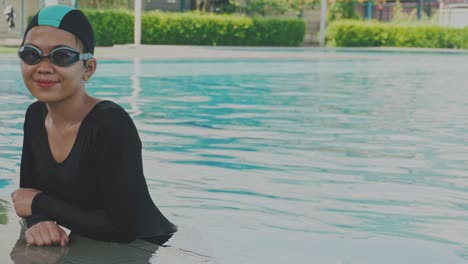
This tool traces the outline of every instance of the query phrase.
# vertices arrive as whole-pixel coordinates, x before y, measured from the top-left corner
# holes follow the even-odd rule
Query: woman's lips
[[[41,80],[40,80],[36,80],[35,83],[39,86],[43,88],[48,88],[53,86],[59,82],[55,81]]]

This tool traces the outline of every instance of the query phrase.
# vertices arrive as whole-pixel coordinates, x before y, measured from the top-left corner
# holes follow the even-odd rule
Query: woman
[[[129,242],[139,238],[161,245],[178,229],[164,217],[151,200],[143,173],[141,151],[141,142],[134,124],[128,114],[119,106],[112,102],[92,97],[85,90],[85,84],[96,71],[97,64],[94,58],[94,34],[89,21],[81,11],[67,6],[56,5],[44,8],[37,13],[27,27],[19,54],[24,82],[29,91],[38,101],[30,105],[25,115],[23,149],[20,174],[20,188],[11,194],[16,214],[25,219],[28,227],[25,237],[29,245],[67,245],[69,238],[60,226],[66,227],[74,233],[102,241]]]

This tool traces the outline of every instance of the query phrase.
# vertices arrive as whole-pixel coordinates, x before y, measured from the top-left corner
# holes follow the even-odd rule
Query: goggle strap
[[[92,58],[94,56],[90,53],[83,53],[79,55],[79,59],[82,60],[88,60]]]

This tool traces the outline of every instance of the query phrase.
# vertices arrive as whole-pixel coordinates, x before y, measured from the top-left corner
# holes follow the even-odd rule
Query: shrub
[[[84,12],[88,18],[95,32],[96,46],[111,46],[115,44],[124,44],[133,42],[134,34],[134,18],[133,13],[127,10],[109,10],[87,9]]]
[[[305,32],[305,24],[303,20],[294,18],[250,18],[246,16],[190,13],[166,13],[159,11],[153,11],[142,14],[142,44],[200,45],[261,46],[297,46],[303,43]],[[132,12],[124,10],[84,10],[95,31],[97,46],[110,46],[116,44],[133,43],[134,16]]]
[[[383,23],[375,21],[368,21],[343,20],[336,21],[329,25],[326,33],[327,43],[330,46],[343,47],[377,47],[382,46],[405,47],[436,48],[467,48],[468,32],[467,28],[463,29],[451,28],[428,24],[401,24]]]

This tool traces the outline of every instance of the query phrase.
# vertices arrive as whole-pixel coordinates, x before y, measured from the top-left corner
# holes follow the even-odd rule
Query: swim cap
[[[35,26],[50,26],[67,31],[79,39],[83,44],[88,52],[94,54],[95,43],[94,34],[92,27],[86,16],[79,10],[69,6],[61,5],[51,5],[53,6],[48,6],[42,9],[32,18],[25,31],[23,39],[23,44],[27,33]]]

